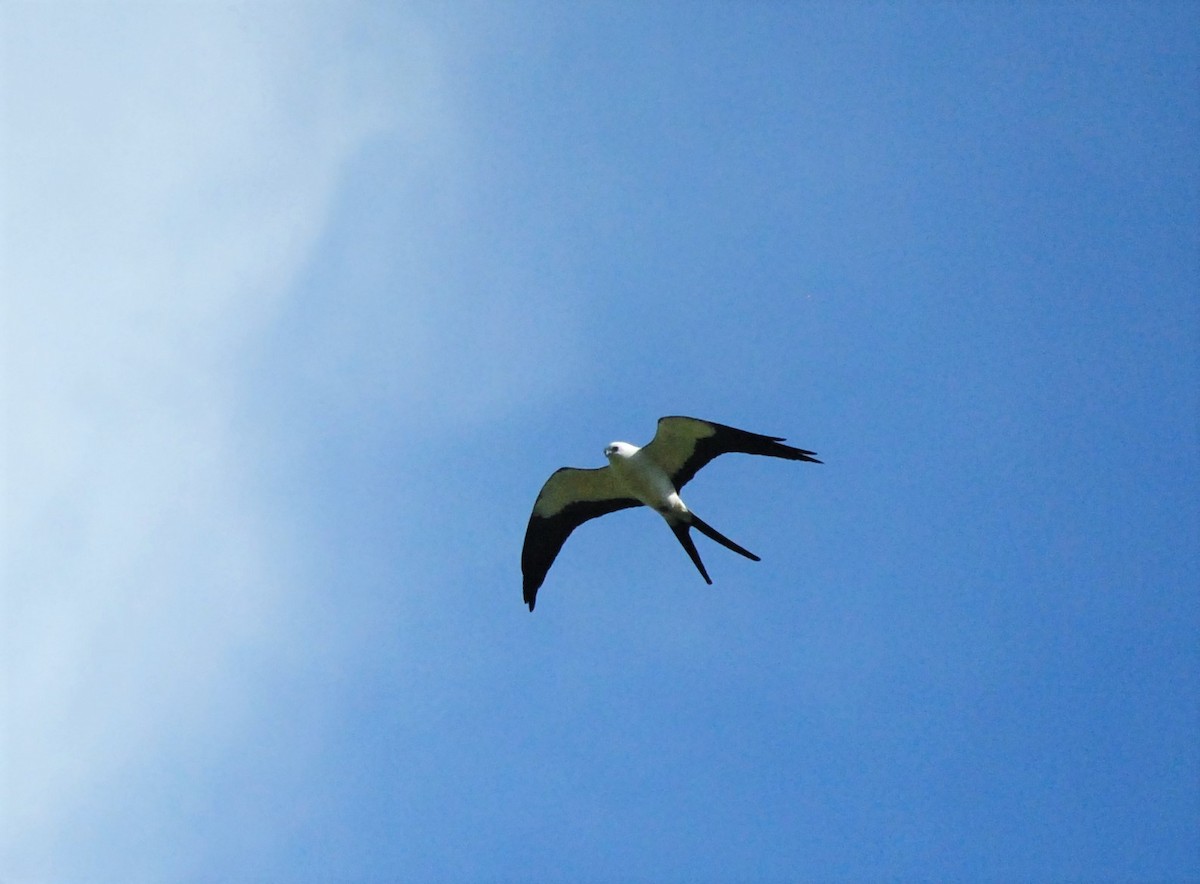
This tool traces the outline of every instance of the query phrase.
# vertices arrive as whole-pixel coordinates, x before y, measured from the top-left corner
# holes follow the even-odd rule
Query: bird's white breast
[[[639,449],[629,445],[609,456],[610,465],[618,482],[629,495],[664,515],[687,513],[687,508],[683,503],[669,477],[661,467]]]

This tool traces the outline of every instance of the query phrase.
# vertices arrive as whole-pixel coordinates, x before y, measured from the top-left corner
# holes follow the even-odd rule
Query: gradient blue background
[[[1200,876],[1200,14],[1191,3],[1076,4],[537,3],[293,6],[8,4],[4,10],[4,839],[0,880],[7,882],[254,881],[1190,881]],[[757,565],[701,540],[714,587],[705,586],[657,516],[635,509],[586,525],[564,548],[530,616],[521,602],[519,552],[533,497],[555,467],[600,465],[608,441],[647,442],[661,414],[689,414],[779,436],[821,454],[823,467],[728,456],[687,487],[689,505],[764,560]]]

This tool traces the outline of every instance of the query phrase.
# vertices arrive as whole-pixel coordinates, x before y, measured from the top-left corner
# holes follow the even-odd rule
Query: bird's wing
[[[533,611],[537,593],[561,548],[573,530],[585,521],[619,510],[640,505],[637,500],[623,495],[618,489],[608,466],[596,469],[561,468],[551,475],[537,497],[528,525],[522,552],[523,589],[525,602]]]
[[[676,489],[680,489],[695,476],[697,472],[717,456],[728,453],[745,453],[818,463],[814,452],[781,444],[783,437],[770,437],[703,420],[680,416],[670,416],[659,419],[656,435],[642,450],[669,475]]]

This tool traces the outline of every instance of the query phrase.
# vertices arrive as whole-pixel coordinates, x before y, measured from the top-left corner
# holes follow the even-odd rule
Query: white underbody
[[[642,449],[629,443],[613,442],[605,452],[615,480],[624,493],[660,513],[669,522],[678,522],[689,512],[666,472],[650,458],[643,453]]]

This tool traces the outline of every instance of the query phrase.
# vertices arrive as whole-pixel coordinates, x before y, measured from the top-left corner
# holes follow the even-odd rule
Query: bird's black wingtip
[[[780,446],[788,450],[788,458],[793,460],[821,464],[824,463],[816,457],[816,452],[811,450],[796,448],[789,446]]]
[[[762,446],[749,451],[748,453],[759,454],[797,461],[817,463],[822,463],[816,456],[816,452],[810,450],[783,444],[783,440],[775,437],[765,437],[772,440],[772,444]]]

